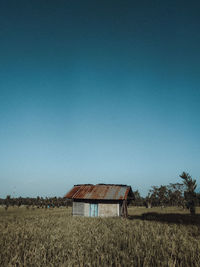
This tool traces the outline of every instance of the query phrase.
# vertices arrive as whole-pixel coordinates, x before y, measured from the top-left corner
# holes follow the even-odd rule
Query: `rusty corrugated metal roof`
[[[75,185],[65,196],[66,198],[73,199],[84,199],[109,200],[122,200],[127,199],[128,195],[132,196],[133,195],[132,190],[130,186],[122,185],[114,185],[98,184],[96,185],[85,184],[81,185]]]

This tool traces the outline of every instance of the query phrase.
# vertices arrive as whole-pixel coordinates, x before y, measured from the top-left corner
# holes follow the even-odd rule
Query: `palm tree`
[[[182,177],[186,189],[184,193],[185,201],[186,199],[187,206],[189,209],[191,214],[195,214],[196,195],[195,190],[197,186],[196,181],[195,179],[191,179],[193,178],[188,174],[190,173],[183,172],[180,176],[181,179]]]

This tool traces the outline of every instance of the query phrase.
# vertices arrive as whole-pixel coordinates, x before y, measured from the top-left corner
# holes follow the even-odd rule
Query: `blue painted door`
[[[98,215],[98,204],[90,204],[90,216],[93,217],[97,217]]]

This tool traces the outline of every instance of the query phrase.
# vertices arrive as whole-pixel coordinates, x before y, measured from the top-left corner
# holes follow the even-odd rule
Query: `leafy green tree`
[[[146,208],[151,208],[152,206],[152,201],[150,197],[150,191],[145,199],[145,204]]]
[[[184,184],[178,183],[171,183],[166,187],[168,188],[168,192],[169,204],[171,206],[180,206],[184,207]]]
[[[151,202],[153,206],[160,206],[164,207],[164,206],[168,205],[169,201],[168,194],[168,190],[167,186],[163,185],[159,186],[161,187],[153,186],[152,185],[152,189],[150,189],[149,193],[149,197]]]
[[[131,203],[135,206],[143,206],[144,204],[144,198],[142,197],[141,196],[138,190],[137,190],[133,192],[134,196],[134,199]]]

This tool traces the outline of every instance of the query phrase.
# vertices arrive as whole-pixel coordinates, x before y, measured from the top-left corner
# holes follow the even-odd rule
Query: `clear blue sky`
[[[63,196],[76,183],[122,183],[131,185],[134,190],[138,189],[144,196],[152,185],[168,184],[172,182],[180,182],[179,175],[182,171],[187,171],[200,182],[200,49],[200,5],[198,1],[103,1],[29,0],[9,1],[3,0],[0,4],[0,198],[9,194],[16,196]]]

